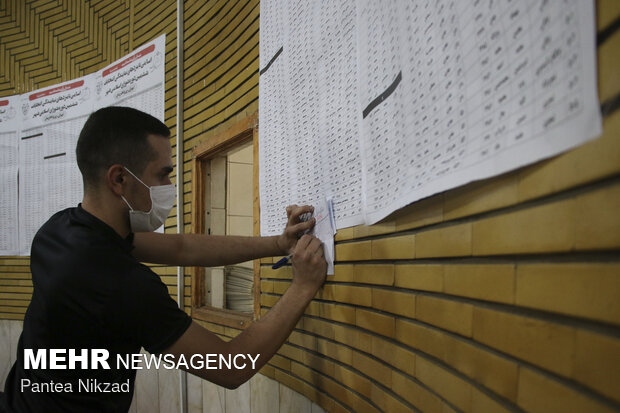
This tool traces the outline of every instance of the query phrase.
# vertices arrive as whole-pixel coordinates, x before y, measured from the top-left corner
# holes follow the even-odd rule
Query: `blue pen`
[[[289,255],[281,259],[276,263],[272,266],[272,269],[277,269],[283,266],[288,263],[288,261],[292,258],[292,254]]]

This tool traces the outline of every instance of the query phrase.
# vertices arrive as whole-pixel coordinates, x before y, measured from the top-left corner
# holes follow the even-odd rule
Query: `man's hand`
[[[287,255],[294,250],[300,236],[299,234],[303,234],[304,232],[313,228],[316,222],[316,219],[312,218],[304,222],[300,220],[301,216],[306,213],[314,213],[314,207],[307,205],[301,206],[295,205],[291,205],[286,208],[288,222],[284,231],[276,240],[277,247],[281,250],[281,255]]]
[[[293,283],[314,295],[318,289],[323,283],[326,277],[327,265],[324,254],[322,242],[316,237],[306,234],[297,242],[292,258],[293,270]]]

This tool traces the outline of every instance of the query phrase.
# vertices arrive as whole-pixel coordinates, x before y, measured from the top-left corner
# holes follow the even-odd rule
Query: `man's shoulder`
[[[37,232],[33,240],[33,249],[36,245],[44,246],[48,243],[53,243],[60,247],[68,248],[75,252],[83,252],[89,250],[96,250],[97,254],[109,249],[114,252],[118,250],[120,237],[115,238],[111,236],[112,229],[103,227],[102,223],[94,222],[77,207],[71,207],[57,212],[48,219],[40,228]],[[129,245],[123,245],[123,247],[129,247]]]
[[[32,241],[32,254],[37,247],[44,246],[52,242],[56,243],[62,239],[67,239],[71,234],[70,216],[72,208],[67,208],[56,213],[49,218],[38,230],[35,234]]]
[[[78,208],[74,207],[70,207],[59,211],[53,214],[41,227],[39,233],[41,230],[48,231],[59,225],[65,225],[69,221],[71,214]]]
[[[39,229],[36,233],[33,241],[35,241],[39,238],[46,235],[63,236],[67,235],[68,231],[81,227],[74,225],[78,222],[75,219],[78,207],[71,207],[59,211],[53,214]]]

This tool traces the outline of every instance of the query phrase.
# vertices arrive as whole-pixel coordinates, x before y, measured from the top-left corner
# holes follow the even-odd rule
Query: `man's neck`
[[[130,234],[130,229],[127,220],[121,205],[116,206],[113,199],[105,199],[106,197],[92,195],[87,193],[84,196],[82,203],[82,208],[87,212],[96,217],[108,225],[118,233],[122,238],[126,238]]]

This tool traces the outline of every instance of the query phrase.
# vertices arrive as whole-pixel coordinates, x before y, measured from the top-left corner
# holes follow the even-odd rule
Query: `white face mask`
[[[122,194],[121,197],[130,209],[130,224],[132,232],[149,232],[154,231],[164,223],[174,205],[176,194],[176,188],[174,184],[154,186],[147,185],[128,169],[124,167],[127,171],[141,183],[149,189],[152,206],[150,211],[147,212],[134,210]]]

